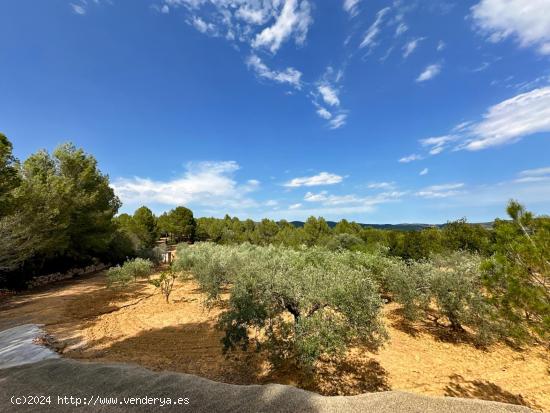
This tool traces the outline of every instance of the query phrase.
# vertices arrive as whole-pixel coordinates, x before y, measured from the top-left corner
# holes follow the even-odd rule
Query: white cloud
[[[335,116],[329,121],[329,125],[331,129],[338,129],[342,127],[346,124],[347,118],[347,114],[345,113],[340,113]]]
[[[362,41],[359,46],[361,48],[367,47],[372,48],[377,45],[376,39],[380,31],[380,27],[386,14],[390,11],[390,7],[386,7],[378,11],[374,23],[370,26],[365,35]]]
[[[550,167],[539,168],[521,171],[518,175],[520,176],[513,182],[520,183],[534,182],[549,181],[550,179]]]
[[[328,120],[332,118],[332,114],[328,110],[323,107],[319,107],[317,111],[317,114],[322,118]]]
[[[368,185],[369,190],[370,189],[391,189],[395,187],[395,182],[375,182]]]
[[[288,182],[283,185],[289,187],[300,187],[304,186],[309,187],[313,186],[328,185],[337,184],[343,181],[343,177],[338,175],[326,172],[322,172],[317,175],[308,177],[301,177],[295,178]]]
[[[515,38],[521,47],[535,46],[540,54],[550,55],[550,2],[546,0],[481,0],[478,4],[472,7],[472,15],[477,26],[488,35],[491,42],[498,42],[510,37]]]
[[[273,207],[278,205],[278,201],[276,200],[269,200],[265,202],[265,205],[269,207]]]
[[[416,154],[413,154],[408,156],[400,158],[399,161],[401,163],[411,163],[409,162],[420,160],[424,158],[420,155]]]
[[[429,173],[429,169],[428,168],[424,168],[419,174],[420,176],[424,176],[428,174]]]
[[[71,3],[70,4],[70,5],[74,13],[80,15],[84,15],[86,14],[86,10],[84,6],[82,5]]]
[[[457,195],[464,193],[461,189],[464,187],[464,183],[457,183],[455,184],[447,184],[430,186],[421,190],[414,195],[424,198],[445,198]]]
[[[550,167],[542,167],[544,168],[540,168],[525,170],[520,172],[519,175],[524,177],[529,176],[539,176],[550,175]]]
[[[332,87],[331,86],[331,85],[325,83],[318,86],[318,91],[321,95],[326,104],[327,104],[331,106],[338,106],[340,105],[340,101],[338,97],[338,91]]]
[[[416,80],[418,82],[423,82],[431,79],[438,75],[441,71],[442,66],[439,64],[433,64],[426,67],[426,68],[418,77]]]
[[[361,0],[344,0],[343,5],[344,10],[352,17],[355,17],[358,13],[358,5]]]
[[[253,54],[247,60],[247,65],[255,71],[258,76],[280,83],[286,83],[291,85],[297,89],[301,89],[301,79],[302,73],[299,71],[291,67],[287,68],[283,71],[274,71],[268,68],[258,56]]]
[[[272,53],[276,53],[280,47],[292,34],[297,44],[302,44],[305,40],[308,29],[312,21],[309,2],[305,0],[298,2],[298,0],[285,0],[280,14],[273,25],[264,29],[257,35],[252,44],[253,47],[258,48],[263,47],[269,49]]]
[[[438,43],[437,47],[437,51],[443,51],[446,47],[446,43],[444,41],[440,40]]]
[[[166,181],[161,181],[138,177],[117,179],[111,184],[114,190],[124,203],[135,205],[153,203],[157,203],[171,206],[192,204],[215,207],[223,206],[236,207],[249,207],[257,205],[254,201],[246,197],[247,194],[257,189],[260,181],[250,180],[243,184],[238,184],[233,177],[234,173],[239,169],[239,165],[233,161],[225,162],[204,162],[188,164],[187,170],[182,177]]]
[[[320,193],[316,194],[308,191],[304,197],[304,200],[308,202],[321,202],[327,199],[328,193],[327,191],[321,191]]]
[[[434,137],[422,139],[420,141],[421,145],[425,147],[430,147],[430,152],[429,150],[430,155],[436,155],[442,152],[446,149],[446,144],[456,141],[458,137],[454,135],[446,135],[444,136]]]
[[[212,23],[208,23],[206,22],[201,18],[197,16],[194,16],[191,21],[193,26],[200,32],[204,34],[217,35],[217,30],[216,26]]]
[[[403,58],[406,58],[412,54],[416,49],[420,43],[422,41],[426,39],[424,37],[420,37],[407,42],[403,48]]]
[[[266,48],[273,53],[277,52],[284,42],[293,38],[297,44],[302,44],[305,40],[309,27],[312,22],[309,0],[273,0],[269,1],[251,0],[164,0],[163,4],[170,8],[183,7],[190,18],[186,21],[204,33],[220,36],[232,41],[244,43],[254,48]],[[216,27],[216,32],[206,29],[209,27]],[[201,18],[202,23],[193,18]],[[271,21],[270,25],[264,26]]]
[[[310,202],[320,203],[325,206],[350,206],[354,205],[373,206],[379,204],[396,201],[406,194],[406,192],[397,192],[399,191],[386,192],[371,196],[359,196],[355,194],[337,195],[330,195],[327,191],[323,191],[317,194],[310,192],[307,193],[304,198],[305,201]]]
[[[260,25],[266,22],[269,16],[266,12],[266,8],[259,8],[255,9],[246,4],[239,7],[235,13],[236,17],[250,24],[255,25]]]
[[[339,89],[338,84],[342,81],[344,74],[343,69],[335,70],[332,66],[328,66],[324,73],[315,85],[316,89],[310,93],[313,105],[317,108],[317,114],[324,119],[329,120],[328,125],[330,129],[337,129],[343,127],[347,122],[348,111],[340,108],[341,102],[339,96]],[[326,109],[326,105],[330,107],[330,111]]]
[[[468,132],[472,137],[459,148],[474,151],[517,141],[526,136],[537,133],[550,132],[550,87],[536,89],[516,96],[491,107],[483,117],[482,121],[472,125],[468,128]]]
[[[408,25],[403,22],[401,22],[397,27],[395,32],[395,36],[397,37],[403,34],[408,31]]]
[[[289,209],[292,210],[298,209],[303,205],[300,203],[295,203],[297,204],[293,204],[289,206]]]
[[[160,9],[161,13],[166,14],[168,14],[170,10],[168,5],[164,4],[166,5],[163,5]]]

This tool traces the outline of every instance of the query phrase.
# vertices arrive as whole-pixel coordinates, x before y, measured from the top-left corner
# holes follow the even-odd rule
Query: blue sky
[[[550,0],[443,0],[391,1],[363,0],[44,0],[1,1],[0,6],[0,130],[14,142],[16,156],[23,159],[40,148],[50,149],[69,140],[96,156],[128,212],[145,203],[158,213],[180,204],[190,206],[197,216],[222,216],[226,213],[244,218],[303,219],[315,214],[334,220],[345,218],[370,223],[437,222],[466,217],[471,221],[484,221],[503,216],[507,199],[516,198],[538,213],[550,213]]]

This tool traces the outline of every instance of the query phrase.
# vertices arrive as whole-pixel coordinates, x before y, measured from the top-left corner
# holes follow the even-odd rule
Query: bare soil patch
[[[365,348],[353,348],[343,362],[324,360],[313,380],[287,367],[272,371],[264,356],[253,351],[232,353],[227,357],[222,354],[221,333],[215,327],[217,317],[223,308],[206,309],[202,302],[204,297],[193,280],[177,283],[167,305],[160,294],[144,281],[123,292],[106,289],[103,273],[89,277],[65,282],[27,294],[4,298],[0,306],[0,330],[24,323],[46,324],[45,330],[56,339],[55,347],[65,357],[106,362],[131,362],[156,370],[166,370],[194,374],[214,380],[234,384],[274,383],[289,384],[328,395],[353,395],[371,391],[402,390],[421,394],[473,398],[523,405],[550,412],[550,363],[548,351],[541,347],[515,349],[500,343],[486,350],[475,348],[465,336],[457,342],[449,341],[443,330],[429,323],[405,324],[396,305],[387,305],[384,312],[391,341],[376,354]]]

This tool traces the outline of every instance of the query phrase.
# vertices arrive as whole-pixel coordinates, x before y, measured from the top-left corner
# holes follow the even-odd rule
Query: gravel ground
[[[210,413],[215,412],[312,412],[431,413],[489,413],[530,412],[534,411],[524,407],[469,399],[431,397],[393,391],[349,397],[325,397],[289,386],[277,385],[261,385],[242,386],[218,383],[191,375],[176,373],[157,373],[134,365],[81,362],[67,359],[51,359],[35,363],[0,370],[0,411],[21,412],[45,412],[49,411],[72,412],[82,410],[96,412],[133,412],[182,411]],[[159,407],[160,399],[154,404],[128,405],[123,397],[132,398],[164,398],[181,399],[182,405]],[[14,396],[24,397],[29,395],[50,396],[51,404],[13,405],[10,400]],[[116,397],[116,404],[102,405],[96,397],[105,398]],[[82,403],[91,403],[93,406],[76,406],[69,403],[71,396]],[[58,396],[68,398],[65,404],[58,404]]]

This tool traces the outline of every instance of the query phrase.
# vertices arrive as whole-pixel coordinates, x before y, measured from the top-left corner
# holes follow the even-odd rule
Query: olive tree
[[[352,343],[361,342],[377,348],[387,337],[380,318],[382,304],[377,285],[370,273],[359,265],[354,265],[346,253],[339,253],[317,248],[294,250],[282,247],[256,247],[247,244],[233,247],[198,244],[178,251],[179,264],[193,272],[202,288],[211,296],[215,296],[223,286],[231,286],[227,310],[220,316],[219,325],[225,333],[223,343],[226,350],[249,347],[250,341],[249,329],[265,332],[265,340],[255,342],[259,347],[267,350],[273,363],[289,359],[299,365],[311,368],[322,355],[342,355]]]
[[[174,285],[176,279],[179,275],[172,269],[168,269],[170,270],[162,271],[160,275],[157,279],[153,279],[149,280],[149,283],[156,287],[160,289],[164,297],[167,304],[169,303],[169,296],[171,295]]]

